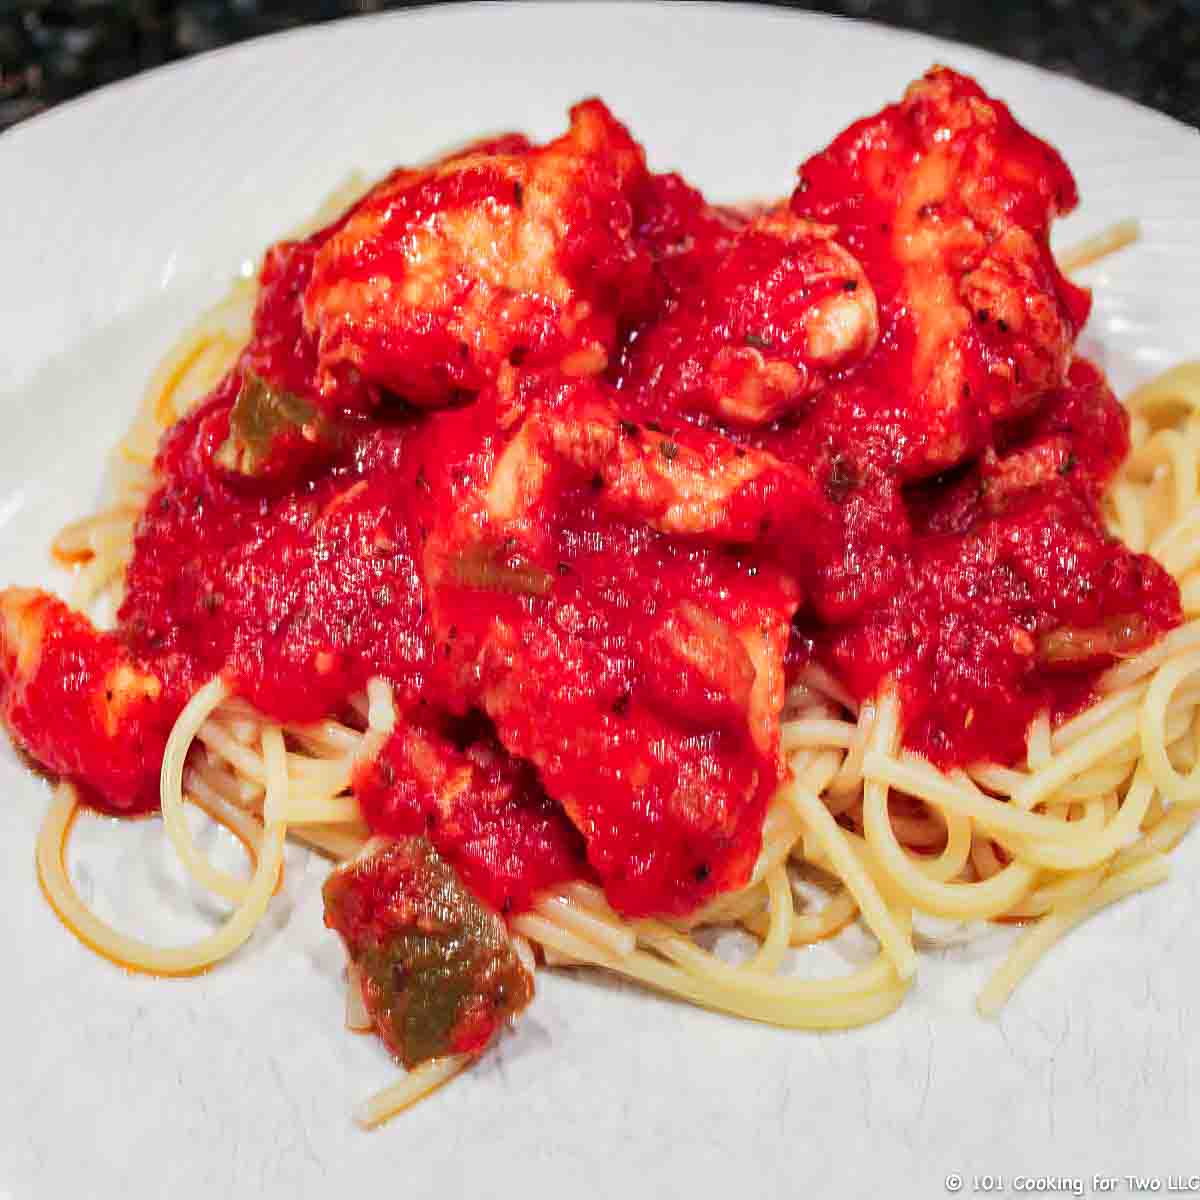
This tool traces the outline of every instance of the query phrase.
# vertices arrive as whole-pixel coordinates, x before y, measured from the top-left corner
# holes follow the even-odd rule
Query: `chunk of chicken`
[[[954,482],[912,487],[906,496],[917,533],[965,533],[985,517],[1000,515],[1031,492],[1042,488],[1048,495],[1062,485],[1095,503],[1129,451],[1129,416],[1099,370],[1086,360],[1078,359],[1071,365],[1065,385],[1047,395],[1033,414],[1000,429],[996,449],[990,448]]]
[[[167,739],[185,698],[173,695],[151,668],[128,653],[115,636],[97,631],[89,621],[53,596],[39,591],[11,588],[0,593],[0,715],[16,743],[48,771],[85,786],[87,798],[104,808],[123,813],[149,811],[158,806],[160,765]]]
[[[1074,208],[1077,198],[1072,175],[1056,152],[1016,123],[1006,106],[989,98],[972,80],[940,67],[909,87],[903,101],[853,125],[803,167],[791,206],[798,216],[829,224],[863,266],[880,301],[880,350],[821,398],[815,419],[846,450],[911,478],[943,471],[989,444],[994,424],[1029,412],[1039,395],[1064,381],[1075,337],[1087,316],[1090,297],[1060,274],[1047,243],[1051,219]]]
[[[778,781],[779,714],[783,698],[783,660],[796,596],[776,573],[763,578],[748,604],[721,603],[738,574],[707,551],[680,564],[633,532],[603,524],[584,530],[579,557],[562,558],[567,570],[544,598],[508,597],[484,610],[478,592],[451,586],[431,589],[431,618],[448,652],[438,662],[440,684],[451,703],[477,704],[489,715],[508,751],[533,763],[548,792],[558,800],[587,842],[587,857],[614,904],[630,914],[689,912],[706,898],[744,882],[758,853],[762,813]]]
[[[632,197],[646,176],[642,150],[598,99],[572,108],[570,131],[542,148],[507,142],[446,159],[424,170],[399,171],[371,192],[330,234],[318,251],[304,297],[305,327],[319,340],[320,390],[329,397],[344,394],[346,377],[359,377],[421,406],[441,406],[484,387],[507,359],[559,364],[570,374],[594,374],[605,369],[622,323],[646,306],[652,283],[649,256],[634,242]]]
[[[688,410],[709,413],[732,425],[759,426],[797,409],[826,383],[831,374],[861,361],[873,350],[879,333],[875,295],[857,260],[833,239],[833,227],[817,224],[779,208],[755,218],[722,246],[706,267],[672,297],[669,314],[635,342],[621,383],[636,392],[646,410],[665,416]],[[695,261],[710,250],[693,246],[689,254]]]
[[[746,724],[753,743],[769,759],[777,750],[783,691],[783,655],[786,648],[787,626],[778,609],[757,622],[749,618],[737,629],[688,599],[663,615],[645,646],[646,683],[656,705],[682,722],[693,721],[698,727]],[[784,607],[789,598],[783,589]]]
[[[483,494],[490,523],[534,528],[524,514],[536,511],[542,495],[554,487],[587,485],[600,507],[623,519],[645,523],[664,534],[734,545],[784,543],[796,563],[833,547],[836,515],[820,484],[803,466],[783,462],[768,451],[744,446],[720,434],[677,423],[668,431],[659,422],[627,420],[616,393],[595,382],[525,374],[511,394],[505,422],[521,422],[501,453]]]
[[[612,396],[596,383],[531,381],[521,388],[438,418],[437,446],[413,451],[426,471],[421,567],[435,647],[428,696],[451,710],[483,709],[509,753],[533,763],[546,790],[561,804],[586,840],[589,861],[614,902],[630,913],[685,912],[716,892],[743,882],[758,852],[758,821],[778,778],[784,651],[800,592],[792,577],[762,555],[734,548],[752,540],[764,519],[806,521],[785,496],[794,472],[766,456],[697,430],[680,432],[680,441],[622,420]],[[815,495],[815,486],[796,470],[801,486]]]

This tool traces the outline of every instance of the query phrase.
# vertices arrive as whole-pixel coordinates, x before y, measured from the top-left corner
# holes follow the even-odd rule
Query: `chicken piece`
[[[587,842],[587,857],[614,905],[628,914],[688,913],[710,896],[744,883],[759,851],[762,815],[779,778],[779,715],[783,698],[783,660],[796,595],[775,572],[754,577],[709,551],[677,557],[643,532],[606,521],[575,521],[560,548],[564,570],[546,597],[490,596],[485,608],[478,591],[449,584],[431,591],[432,625],[447,649],[431,685],[451,703],[477,704],[489,715],[508,751],[535,764],[544,787],[563,807]]]
[[[1091,296],[1064,279],[1047,243],[1050,221],[1077,204],[1074,180],[1058,153],[1017,124],[1006,106],[989,98],[972,80],[938,67],[910,87],[902,101],[854,125],[803,166],[791,206],[798,216],[830,225],[862,265],[880,303],[879,351],[821,396],[813,421],[846,452],[910,479],[946,470],[990,444],[994,424],[1029,413],[1039,395],[1064,383],[1075,338],[1087,315]]]
[[[542,148],[508,142],[450,157],[426,169],[397,172],[371,192],[330,234],[318,250],[303,301],[306,328],[319,342],[319,389],[329,398],[345,394],[346,380],[358,377],[422,407],[442,406],[484,387],[507,359],[558,364],[569,374],[586,375],[604,371],[621,327],[648,306],[653,284],[649,257],[634,241],[632,199],[646,177],[643,152],[599,100],[590,100],[572,108],[570,131]]]
[[[833,240],[833,230],[777,208],[754,219],[716,251],[701,271],[699,263],[709,246],[692,246],[688,254],[696,273],[674,296],[668,315],[635,341],[621,384],[634,391],[647,411],[665,417],[684,411],[706,412],[733,426],[760,426],[795,410],[825,385],[831,374],[861,361],[873,350],[879,333],[875,295],[856,259]]]
[[[998,449],[1005,479],[1028,486],[1051,478],[1051,473],[1065,477],[1096,502],[1130,451],[1129,415],[1097,367],[1085,359],[1074,360],[1063,385],[1045,397],[1031,416],[1010,424],[999,434]]]
[[[753,744],[767,760],[777,751],[783,691],[782,657],[785,649],[786,625],[781,611],[791,606],[785,585],[774,612],[766,610],[756,628],[751,615],[738,629],[687,599],[666,613],[652,631],[645,648],[645,680],[651,704],[685,726],[738,728],[745,721]]]
[[[415,712],[401,722],[375,761],[360,770],[353,786],[371,831],[394,837],[421,834],[428,838],[475,895],[505,914],[528,910],[536,892],[586,873],[581,837],[539,784],[531,765],[513,760],[477,716],[465,722],[434,721]]]
[[[602,509],[622,519],[646,524],[661,533],[715,544],[777,546],[788,554],[794,568],[835,550],[837,516],[820,483],[802,466],[785,463],[768,452],[744,446],[723,435],[676,422],[670,430],[652,419],[644,424],[627,418],[618,394],[596,382],[565,379],[552,373],[525,374],[497,399],[499,424],[515,429],[507,443],[497,450],[496,466],[480,495],[489,524],[516,534],[548,529],[540,499],[563,488],[586,486]]]
[[[1094,504],[1129,451],[1129,416],[1096,366],[1079,358],[1071,365],[1065,385],[1046,396],[1035,413],[998,430],[997,449],[989,449],[954,482],[938,481],[911,488],[906,498],[917,533],[964,533],[984,517],[1000,515],[1030,491],[1064,483]]]
[[[603,388],[579,382],[542,396],[544,408],[499,405],[496,396],[439,419],[426,448],[414,451],[426,488],[421,563],[434,646],[427,698],[453,711],[484,710],[508,752],[533,764],[547,793],[560,803],[587,841],[587,858],[614,904],[631,914],[689,912],[711,895],[744,882],[759,850],[762,813],[779,779],[779,715],[783,698],[783,656],[800,589],[790,575],[761,555],[725,544],[723,533],[751,534],[773,507],[763,496],[743,498],[754,517],[744,523],[738,511],[744,480],[714,503],[730,512],[713,523],[697,499],[697,523],[682,530],[663,519],[670,506],[650,487],[647,462],[678,462],[659,448],[661,433],[626,434],[614,412],[599,417]],[[596,425],[579,422],[584,409]]]
[[[357,857],[334,871],[324,885],[325,922],[338,932],[360,977],[364,1003],[377,1032],[391,1051],[408,1069],[449,1054],[480,1054],[506,1021],[526,1008],[534,993],[533,977],[520,960],[500,917],[472,894],[427,840],[414,836],[398,840],[372,839]]]
[[[16,743],[46,770],[85,787],[85,799],[116,814],[150,811],[158,807],[160,764],[169,733],[187,697],[174,694],[153,669],[129,653],[114,635],[98,632],[86,618],[45,592],[13,588],[0,592],[0,715]]]

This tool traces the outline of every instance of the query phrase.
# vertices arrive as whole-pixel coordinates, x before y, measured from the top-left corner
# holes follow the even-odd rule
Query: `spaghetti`
[[[1007,917],[1036,920],[980,994],[979,1011],[992,1016],[1053,943],[1100,908],[1167,878],[1167,855],[1196,819],[1197,716],[1200,712],[1200,621],[1193,619],[1142,654],[1114,668],[1100,684],[1106,698],[1050,733],[1041,761],[1022,771],[985,765],[948,775],[896,747],[894,698],[863,706],[855,719],[843,695],[817,670],[792,689],[781,734],[793,776],[769,810],[762,851],[750,883],[680,929],[660,922],[622,920],[591,885],[571,884],[546,894],[512,925],[557,966],[596,966],[715,1010],[796,1028],[845,1027],[881,1018],[900,1004],[917,965],[911,921],[922,914],[969,922]],[[256,855],[270,828],[287,834],[341,862],[359,852],[368,835],[349,788],[349,766],[374,732],[385,733],[395,722],[385,684],[374,685],[357,707],[369,715],[361,729],[332,720],[275,730],[216,682],[198,694],[177,722],[163,769],[162,809],[168,829],[179,829],[183,803],[220,802],[224,813],[252,815]],[[64,784],[39,837],[38,860],[43,887],[62,920],[91,948],[133,969],[162,974],[194,974],[238,947],[267,905],[276,859],[260,860],[249,886],[216,872],[192,846],[185,829],[171,838],[188,870],[204,886],[244,906],[217,937],[181,950],[161,951],[124,937],[100,922],[80,901],[65,870],[64,845],[77,804]],[[1167,429],[1185,439],[1195,478],[1200,450],[1200,369],[1171,371],[1128,397],[1138,447]],[[1109,492],[1113,531],[1124,538],[1130,525],[1154,544],[1187,517],[1173,488],[1165,502],[1163,480],[1134,455]],[[875,963],[841,979],[809,980],[779,974],[780,950],[830,937],[860,913],[881,944]],[[469,1061],[463,1056],[421,1069],[364,1105],[359,1121],[374,1127],[459,1073]],[[731,920],[762,940],[758,955],[734,967],[701,948],[692,935],[698,928]],[[817,913],[798,911],[792,871],[817,871],[831,897]],[[92,564],[116,586],[127,548],[116,541],[94,542]],[[924,824],[903,821],[886,803],[891,788],[921,800]],[[265,817],[272,743],[280,806],[289,824]],[[129,503],[123,499],[109,512],[72,528],[77,539],[110,525]],[[1115,810],[1088,821],[1086,797],[1116,799]],[[151,387],[148,410],[172,413],[177,399]],[[862,786],[847,827],[833,815]],[[1193,563],[1177,576],[1185,588],[1200,575]],[[278,756],[281,733],[297,747]],[[931,842],[945,844],[938,857],[922,853]],[[327,781],[322,793],[304,787],[317,778]],[[233,722],[242,722],[250,736],[236,737]]]

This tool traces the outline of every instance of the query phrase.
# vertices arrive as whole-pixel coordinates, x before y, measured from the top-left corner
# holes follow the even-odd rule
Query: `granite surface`
[[[839,0],[827,3],[800,3],[787,6],[865,18],[965,42],[1077,77],[1200,126],[1200,0]],[[208,49],[311,22],[413,5],[375,0],[31,0],[0,0],[0,130],[101,84]]]

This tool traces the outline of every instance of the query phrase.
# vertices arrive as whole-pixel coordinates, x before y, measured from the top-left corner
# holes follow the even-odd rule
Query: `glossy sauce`
[[[427,836],[476,893],[505,913],[526,908],[537,889],[576,876],[596,877],[622,912],[682,914],[749,877],[768,799],[784,774],[777,727],[786,678],[816,659],[862,699],[893,678],[902,698],[906,744],[942,765],[1020,759],[1028,721],[1047,706],[1057,718],[1086,704],[1101,670],[1180,620],[1178,589],[1162,569],[1106,536],[1097,496],[1128,448],[1126,418],[1096,369],[1069,359],[1089,298],[1057,273],[1046,240],[1050,217],[1074,204],[1074,185],[1060,158],[991,102],[985,135],[958,118],[983,93],[945,71],[912,99],[854,127],[804,168],[790,214],[830,227],[865,271],[801,287],[797,262],[830,261],[823,233],[777,236],[751,216],[711,208],[676,176],[650,176],[622,128],[589,108],[568,153],[603,156],[576,174],[601,200],[565,206],[570,232],[558,262],[573,291],[557,306],[520,300],[486,310],[505,327],[462,344],[455,314],[397,328],[320,326],[319,288],[370,277],[372,263],[402,280],[406,213],[419,201],[421,222],[480,203],[496,220],[531,203],[512,182],[535,177],[522,138],[495,143],[512,160],[436,188],[397,171],[357,212],[383,240],[326,250],[354,217],[266,255],[252,341],[231,375],[162,441],[159,486],[139,524],[116,636],[59,621],[53,651],[30,683],[5,695],[7,723],[47,767],[86,780],[116,809],[153,807],[162,741],[187,696],[216,673],[269,717],[301,721],[339,713],[374,675],[392,682],[402,727],[355,786],[373,831]],[[864,359],[826,368],[815,391],[795,385],[813,366],[812,345],[788,340],[801,308],[872,291],[879,341]],[[107,671],[123,654],[159,680],[161,696],[116,755],[61,681]],[[275,429],[251,472],[225,454],[247,388],[267,389],[317,416]],[[708,368],[725,341],[754,372],[778,353],[781,391],[732,420]],[[962,311],[930,368],[922,330],[944,291]],[[731,483],[716,499],[669,504],[692,468]],[[915,205],[932,145],[959,156],[938,168],[944,193]],[[998,309],[1024,295],[1026,316],[999,319],[966,300],[990,286]],[[934,223],[928,270],[904,258]],[[496,480],[523,454],[502,498]]]

